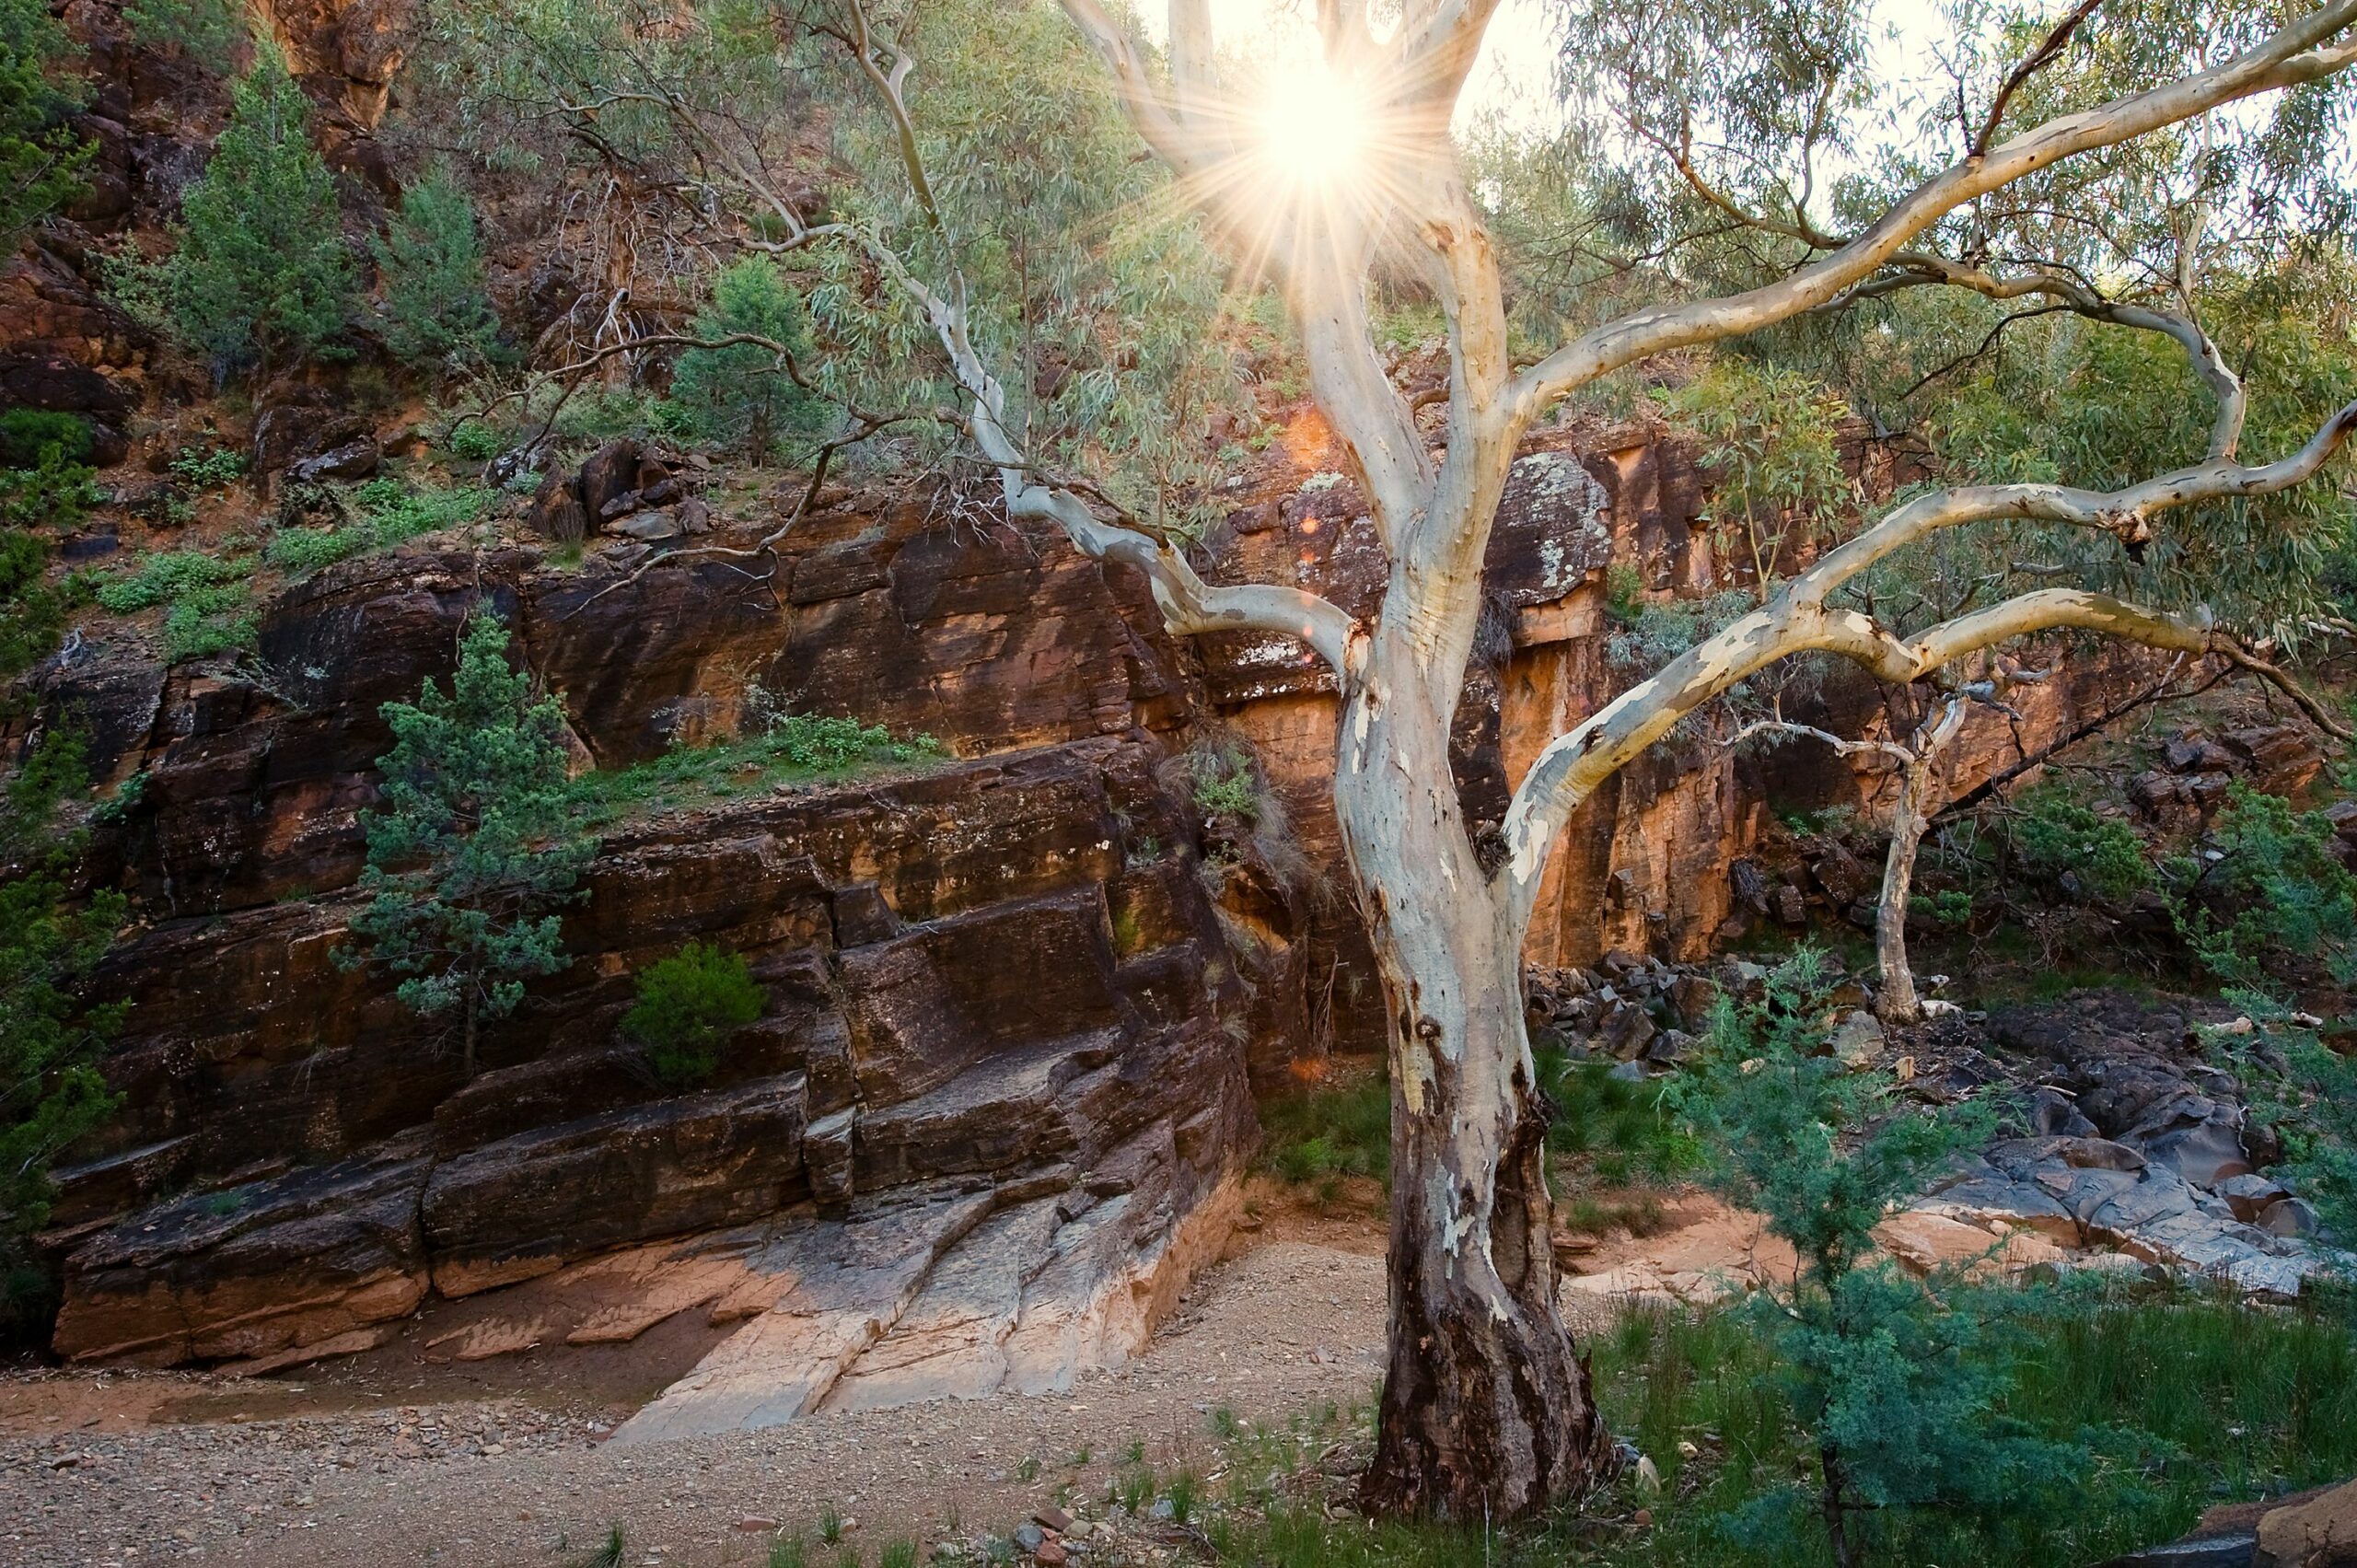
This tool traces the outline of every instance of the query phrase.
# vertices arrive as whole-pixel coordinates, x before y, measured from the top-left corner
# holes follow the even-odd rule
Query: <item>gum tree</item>
[[[1743,286],[1709,294],[1666,276],[1657,298],[1517,364],[1499,255],[1448,129],[1495,5],[1410,3],[1380,36],[1358,6],[1321,4],[1325,80],[1315,88],[1363,127],[1364,156],[1271,209],[1268,145],[1253,136],[1248,102],[1222,80],[1202,0],[1172,6],[1166,65],[1095,0],[1064,1],[1113,74],[1134,124],[1214,228],[1266,269],[1283,291],[1306,356],[1313,392],[1364,489],[1390,575],[1377,611],[1363,621],[1294,588],[1202,587],[1171,550],[1101,520],[1079,495],[1042,484],[993,417],[999,393],[982,366],[966,369],[978,444],[1001,463],[1009,511],[1059,519],[1080,549],[1146,570],[1174,630],[1240,629],[1298,635],[1330,667],[1341,704],[1334,798],[1393,1016],[1394,1139],[1388,1367],[1366,1500],[1379,1510],[1478,1518],[1516,1515],[1582,1490],[1609,1463],[1606,1437],[1558,1307],[1542,1144],[1547,1115],[1522,1023],[1519,952],[1550,849],[1569,817],[1601,782],[1695,710],[1772,662],[1811,650],[1845,656],[1888,681],[1925,679],[1968,653],[2036,633],[2074,628],[2196,653],[2222,646],[2211,621],[2079,587],[2037,587],[1903,636],[1835,596],[1866,568],[1945,529],[2004,518],[2092,529],[2142,550],[2176,508],[2289,489],[2316,475],[2357,420],[2344,408],[2297,451],[2252,465],[2239,460],[2240,387],[2190,322],[2132,321],[2181,337],[2219,405],[2209,449],[2200,461],[2108,492],[2049,482],[1956,486],[1911,498],[1800,572],[1761,604],[1545,747],[1514,795],[1498,854],[1478,846],[1459,808],[1446,747],[1480,611],[1482,562],[1498,503],[1521,437],[1562,400],[1616,370],[1917,285],[1997,294],[2079,286],[2069,266],[2002,268],[1972,245],[1971,215],[2059,166],[2181,131],[2222,108],[2325,80],[2357,60],[2357,2],[2268,16],[2208,17],[2212,40],[2122,70],[2120,90],[2080,103],[2024,93],[2093,6],[2047,34],[2024,34],[1952,159],[1897,170],[1875,211],[1841,212],[1838,229],[1813,217],[1805,177],[1852,98],[1862,52],[1832,48],[1863,29],[1859,6],[1581,6],[1567,69],[1595,65],[1598,89],[1642,134],[1666,102],[1678,159],[1740,226],[1784,242]],[[1386,374],[1370,332],[1367,278],[1379,255],[1413,268],[1446,315],[1450,373],[1444,422],[1428,433]],[[1794,215],[1768,219],[1713,181],[1692,150],[1698,106],[1747,136],[1729,166],[1782,160],[1803,178],[1747,194]],[[961,349],[955,311],[935,309],[945,347]],[[1713,84],[1732,87],[1724,102],[1694,103]],[[2091,213],[2096,190],[2067,194]],[[1782,104],[1813,117],[1787,127]]]
[[[1207,583],[1169,532],[1143,521],[1086,468],[1126,459],[1119,422],[1043,425],[1039,379],[1002,295],[1025,278],[994,219],[1044,188],[1006,171],[1028,158],[1062,212],[1090,213],[1086,181],[1053,180],[1054,146],[980,138],[993,84],[1018,118],[1038,109],[1005,63],[1038,44],[1037,5],[1010,6],[969,80],[932,85],[960,107],[930,123],[911,88],[930,12],[817,0],[777,8],[778,63],[847,57],[877,120],[868,180],[839,195],[823,225],[771,169],[769,128],[723,75],[668,75],[652,52],[695,35],[669,27],[598,55],[594,79],[532,87],[558,118],[609,134],[624,110],[659,124],[697,192],[744,218],[736,244],[828,269],[835,340],[888,354],[921,408],[946,380],[960,406],[944,415],[995,477],[1006,515],[1058,528],[1083,553],[1141,572],[1172,631],[1295,636],[1328,668],[1341,706],[1334,805],[1389,1004],[1394,1113],[1388,1367],[1365,1502],[1379,1512],[1502,1520],[1580,1493],[1612,1463],[1582,1362],[1558,1312],[1543,1140],[1549,1116],[1523,1024],[1519,953],[1554,841],[1596,787],[1689,715],[1777,661],[1810,653],[1849,659],[1888,682],[1930,681],[1971,653],[2063,630],[2256,662],[2198,601],[2142,603],[2095,568],[1900,628],[1844,596],[1868,574],[1967,526],[2040,528],[2142,557],[2170,519],[2293,491],[2319,474],[2357,421],[2354,404],[2262,461],[2240,456],[2247,399],[2193,312],[2104,293],[2106,201],[2191,161],[2212,172],[2189,212],[2308,158],[2340,124],[2328,84],[2357,59],[2357,0],[2307,7],[2155,0],[2090,28],[2091,0],[2055,26],[1995,26],[1959,56],[1956,124],[1936,119],[1899,154],[1864,157],[1864,5],[1835,0],[1590,0],[1568,6],[1566,75],[1583,113],[1620,129],[1574,145],[1595,162],[1650,158],[1644,177],[1607,170],[1671,232],[1601,262],[1585,308],[1557,312],[1555,342],[1527,343],[1533,288],[1516,278],[1449,130],[1495,0],[1318,6],[1320,59],[1252,83],[1225,75],[1206,0],[1174,0],[1159,48],[1095,0],[1060,0],[1134,131],[1170,176],[1131,205],[1190,209],[1243,273],[1277,289],[1388,569],[1382,599],[1364,619],[1294,585]],[[2066,473],[1916,494],[1760,591],[1759,603],[1544,747],[1517,788],[1499,835],[1476,842],[1451,774],[1447,738],[1477,636],[1484,553],[1511,464],[1531,427],[1584,388],[1658,357],[1862,311],[1922,289],[1999,302],[2032,295],[2105,325],[2159,332],[2198,369],[2176,397],[2215,403],[2200,456],[2093,487]],[[1446,321],[1446,397],[1429,410],[1395,387],[1376,341],[1369,283],[1377,267],[1426,291]],[[1133,278],[1097,295],[1150,337],[1170,323]],[[1831,203],[1812,192],[1829,147],[1876,171],[1846,178]],[[1062,62],[1044,57],[1036,88],[1082,109]],[[2266,155],[2236,168],[2216,153],[2238,145]]]

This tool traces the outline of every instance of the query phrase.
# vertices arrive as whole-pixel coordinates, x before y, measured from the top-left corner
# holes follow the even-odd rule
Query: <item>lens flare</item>
[[[1320,61],[1265,79],[1255,128],[1260,165],[1295,193],[1330,196],[1366,180],[1374,137],[1364,88],[1342,79]]]

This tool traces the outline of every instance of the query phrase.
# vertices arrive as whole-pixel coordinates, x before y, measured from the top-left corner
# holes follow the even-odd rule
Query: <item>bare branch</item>
[[[1996,94],[1980,128],[1968,145],[1969,157],[1985,157],[2013,97],[2036,74],[2056,60],[2074,32],[2098,7],[2102,0],[2084,0],[2050,29],[2044,41],[2017,64]]]

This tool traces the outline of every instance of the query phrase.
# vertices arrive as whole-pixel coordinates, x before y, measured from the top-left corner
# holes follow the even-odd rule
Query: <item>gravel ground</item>
[[[1379,1236],[1366,1226],[1267,1242],[1207,1273],[1144,1356],[1121,1372],[1094,1375],[1065,1397],[957,1401],[807,1420],[781,1429],[606,1449],[613,1407],[550,1394],[405,1405],[299,1415],[131,1427],[87,1413],[108,1404],[102,1380],[89,1373],[29,1380],[64,1384],[47,1398],[20,1378],[0,1441],[0,1563],[56,1568],[198,1560],[267,1568],[574,1563],[619,1524],[633,1563],[720,1565],[761,1563],[775,1528],[812,1528],[831,1511],[871,1562],[886,1540],[971,1543],[983,1529],[1004,1531],[1057,1495],[1098,1496],[1137,1442],[1152,1465],[1214,1469],[1220,1461],[1209,1415],[1223,1407],[1248,1423],[1366,1400],[1379,1377],[1384,1302]],[[143,1411],[156,1406],[153,1386],[118,1378],[119,1400]]]

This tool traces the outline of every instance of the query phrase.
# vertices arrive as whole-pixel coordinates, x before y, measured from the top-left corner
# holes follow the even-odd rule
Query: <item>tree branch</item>
[[[1903,505],[1795,578],[1771,600],[1700,644],[1543,749],[1516,791],[1503,828],[1510,854],[1499,876],[1508,879],[1508,910],[1517,932],[1527,921],[1548,855],[1564,822],[1597,784],[1695,710],[1768,664],[1807,650],[1838,653],[1895,684],[1922,679],[1967,653],[2039,632],[2074,627],[2191,654],[2219,654],[2276,679],[2311,718],[2334,734],[2348,733],[2282,672],[2200,620],[2154,611],[2102,595],[2064,588],[2034,590],[1988,609],[1945,620],[1911,639],[1902,639],[1859,612],[1825,608],[1831,591],[1900,547],[1945,528],[1998,517],[2027,517],[2104,528],[2125,537],[2148,538],[2151,515],[2208,499],[2277,493],[2311,478],[2357,428],[2357,402],[2329,418],[2300,453],[2273,464],[2249,467],[2213,461],[2109,494],[2040,485],[1979,487],[1934,493]]]
[[[2332,0],[2222,64],[2087,110],[2059,116],[1926,180],[1842,249],[1774,283],[1732,296],[1645,309],[1599,327],[1563,345],[1517,378],[1513,396],[1516,433],[1561,397],[1615,369],[1666,351],[1754,331],[1822,304],[1871,275],[1938,218],[1960,205],[2078,153],[2121,143],[2239,99],[2328,75],[2357,60],[2357,45],[2326,46],[2357,17],[2357,0]]]

